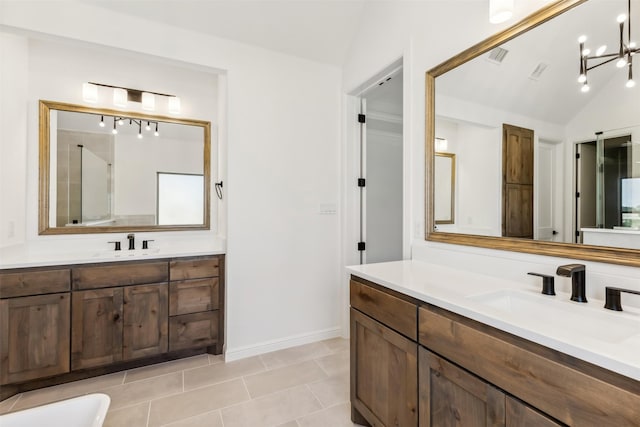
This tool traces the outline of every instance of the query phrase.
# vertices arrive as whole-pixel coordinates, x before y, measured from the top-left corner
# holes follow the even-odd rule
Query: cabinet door
[[[417,344],[352,308],[351,313],[351,400],[354,420],[359,421],[358,415],[363,416],[370,424],[381,427],[399,426],[409,427],[418,425],[417,400],[418,396],[417,373]]]
[[[24,381],[69,372],[70,310],[70,297],[68,293],[56,294],[0,300],[0,383],[5,384]]]
[[[506,427],[559,427],[563,425],[540,413],[523,403],[511,397],[506,397]]]
[[[501,391],[457,366],[452,364],[421,347],[419,351],[420,393],[420,427],[472,426],[477,427],[489,426],[496,427],[505,425],[505,395]]]
[[[123,342],[123,359],[125,360],[161,354],[167,352],[168,346],[168,284],[147,285],[135,286],[124,288],[124,319]]]
[[[72,354],[71,358],[73,370],[111,364],[122,360],[123,304],[123,288],[110,288],[95,290],[74,292],[72,298]]]

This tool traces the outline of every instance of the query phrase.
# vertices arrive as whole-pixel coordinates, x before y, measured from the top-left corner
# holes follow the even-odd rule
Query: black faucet
[[[128,233],[127,238],[129,242],[129,246],[128,249],[130,250],[134,250],[135,248],[135,235],[133,234],[129,234]]]
[[[547,295],[556,295],[555,293],[554,282],[554,277],[549,275],[542,274],[540,273],[530,272],[526,274],[530,275],[537,276],[542,278],[542,285],[543,283],[542,292],[540,293]]]
[[[632,290],[615,287],[606,287],[606,293],[605,291],[606,299],[604,307],[608,310],[623,311],[621,303],[621,297],[620,293],[623,292],[640,295],[640,292]]]
[[[572,281],[572,294],[570,299],[577,302],[586,303],[587,301],[586,295],[585,276],[586,273],[584,264],[570,264],[557,267],[556,275],[557,274],[564,277],[571,277]]]

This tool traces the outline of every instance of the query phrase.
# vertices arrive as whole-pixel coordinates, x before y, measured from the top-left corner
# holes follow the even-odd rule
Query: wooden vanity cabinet
[[[381,291],[372,284],[353,280],[351,284],[350,299],[352,307],[350,311],[351,337],[351,390],[352,420],[357,423],[386,427],[397,426],[416,427],[418,423],[418,346],[416,341],[417,329],[417,304],[407,299]]]
[[[224,300],[224,286],[220,283],[223,279],[222,270],[223,266],[218,257],[198,257],[171,261],[169,268],[170,273],[169,320],[169,351],[175,351],[187,348],[194,348],[209,347],[213,353],[218,354],[222,353],[223,339],[223,311],[220,302]]]
[[[583,426],[640,426],[640,382],[435,306],[420,302],[369,281],[353,276],[351,282],[351,392],[352,420],[360,424],[374,426],[411,426],[430,427],[453,426],[532,427]],[[413,321],[418,338],[412,339]]]
[[[18,392],[143,365],[188,356],[206,351],[218,354],[222,353],[224,341],[224,254],[166,259],[0,270],[0,400]]]
[[[70,270],[66,268],[32,268],[26,269],[7,270],[0,272],[0,384],[20,382],[69,372],[70,318]]]

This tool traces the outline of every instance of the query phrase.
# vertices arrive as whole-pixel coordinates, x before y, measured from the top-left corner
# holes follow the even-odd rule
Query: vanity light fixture
[[[627,88],[632,88],[637,84],[633,79],[632,62],[633,56],[640,51],[636,46],[635,42],[631,41],[631,0],[628,0],[627,4],[628,8],[627,14],[619,14],[616,20],[619,26],[619,47],[615,53],[606,53],[606,44],[597,49],[594,56],[590,56],[590,49],[585,48],[585,43],[587,39],[586,35],[579,36],[578,40],[580,51],[580,73],[577,81],[582,85],[581,92],[589,92],[589,87],[587,77],[588,72],[595,68],[615,61],[616,67],[621,68],[628,67],[628,75],[626,85]],[[625,21],[627,25],[627,36],[625,42]],[[595,60],[600,60],[596,63],[589,66],[589,62]]]
[[[489,0],[489,19],[490,23],[495,24],[501,23],[506,21],[512,17],[513,13],[514,1],[512,0]]]
[[[127,94],[127,90],[122,88],[114,88],[113,95],[113,104],[118,107],[126,107],[127,105],[127,100],[128,96]]]
[[[174,95],[170,94],[148,91],[117,86],[94,82],[83,83],[83,98],[86,102],[93,103],[97,103],[97,92],[99,86],[113,89],[113,104],[118,107],[125,108],[128,102],[136,102],[141,103],[142,109],[148,111],[152,111],[156,109],[156,97],[159,96],[168,98],[168,112],[174,114],[180,114],[181,107],[180,98]]]
[[[82,89],[82,93],[83,99],[85,102],[92,103],[97,103],[98,92],[98,88],[95,84],[89,83],[83,83]]]
[[[155,109],[155,98],[153,94],[148,92],[142,92],[141,101],[143,110],[152,111]]]

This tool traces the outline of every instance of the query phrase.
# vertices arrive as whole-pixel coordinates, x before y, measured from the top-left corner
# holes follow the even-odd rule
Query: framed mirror
[[[39,234],[73,234],[148,231],[203,230],[210,227],[210,122],[159,116],[46,101],[40,101],[39,158]]]
[[[435,224],[443,225],[446,224],[455,224],[455,210],[455,154],[442,152],[436,152],[434,162],[434,216]]]
[[[509,28],[473,46],[426,73],[426,240],[433,241],[629,265],[640,266],[640,202],[634,186],[640,176],[640,105],[631,64],[638,61],[633,22],[640,22],[640,0],[561,0],[552,3]],[[455,224],[444,226],[439,224],[438,162],[436,135],[449,141],[458,172],[456,184]]]

